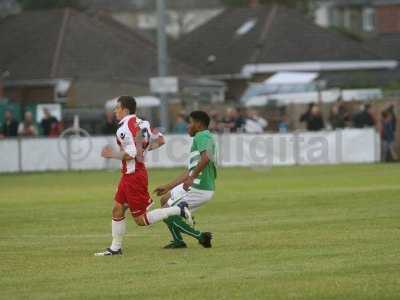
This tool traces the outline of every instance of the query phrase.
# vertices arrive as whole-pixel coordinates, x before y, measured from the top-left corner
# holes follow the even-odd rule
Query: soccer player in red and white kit
[[[144,162],[144,152],[148,149],[155,148],[158,146],[151,142],[151,135],[149,123],[141,120],[135,115],[136,111],[136,102],[134,98],[129,96],[120,96],[117,101],[115,112],[116,117],[119,122],[119,127],[116,133],[117,142],[119,146],[120,150],[116,151],[109,146],[105,147],[102,151],[101,155],[105,158],[121,160],[121,170],[122,174],[115,197],[114,206],[112,210],[112,235],[113,239],[110,247],[103,252],[95,253],[96,256],[122,255],[122,241],[126,231],[126,226],[125,213],[128,206],[137,225],[142,226],[146,226],[168,218],[169,216],[178,215],[191,220],[191,216],[186,202],[184,202],[178,207],[172,207],[156,209],[149,211],[152,201],[148,192],[148,177]]]

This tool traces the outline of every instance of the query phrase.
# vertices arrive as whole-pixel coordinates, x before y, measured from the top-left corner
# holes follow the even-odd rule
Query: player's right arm
[[[154,194],[155,192],[157,196],[161,196],[165,194],[171,190],[175,187],[186,181],[189,176],[189,170],[185,170],[182,174],[168,184],[162,185],[158,187],[154,190]]]
[[[151,151],[159,148],[165,144],[165,140],[163,136],[161,135],[156,138],[157,139],[152,139],[147,149],[149,151]]]
[[[151,151],[159,148],[165,144],[165,138],[157,128],[151,129],[149,124],[148,130],[149,136],[149,145],[147,148],[148,151]]]
[[[129,161],[134,159],[136,155],[136,148],[135,151],[131,151],[129,154],[124,151],[123,150],[119,151],[114,150],[111,146],[107,146],[102,149],[101,156],[105,158],[115,159],[123,161]]]

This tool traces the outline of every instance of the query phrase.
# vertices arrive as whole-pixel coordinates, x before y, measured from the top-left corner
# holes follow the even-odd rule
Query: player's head
[[[136,101],[134,97],[128,96],[120,96],[117,101],[117,104],[115,110],[116,119],[119,121],[123,119],[125,116],[136,113]]]
[[[189,116],[189,120],[188,131],[189,135],[193,137],[197,132],[208,129],[210,121],[210,117],[209,116],[206,112],[202,111],[192,111]]]

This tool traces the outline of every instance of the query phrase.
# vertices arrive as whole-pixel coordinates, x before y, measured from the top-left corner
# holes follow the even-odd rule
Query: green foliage
[[[363,40],[363,38],[359,35],[345,28],[336,26],[330,26],[329,29],[337,32],[340,34],[345,36],[358,42],[362,42]]]
[[[31,10],[52,9],[69,7],[77,9],[82,9],[82,7],[79,0],[18,0],[19,3],[24,10]]]
[[[258,3],[262,5],[274,4],[278,4],[293,7],[304,7],[309,5],[313,1],[309,0],[259,0]],[[249,0],[222,0],[222,3],[227,6],[236,6],[238,7],[249,6]]]
[[[386,91],[400,91],[400,81],[393,81],[389,83],[385,88]]]
[[[222,0],[222,2],[224,5],[230,7],[228,6],[238,7],[247,6],[248,4],[248,0]]]
[[[258,0],[258,4],[261,5],[267,5],[276,4],[286,6],[291,8],[295,8],[302,12],[309,15],[313,8],[312,4],[316,1],[310,0]],[[230,7],[248,7],[249,5],[250,0],[222,0],[222,2],[225,6]]]
[[[347,72],[346,75],[347,81],[341,85],[341,88],[346,89],[355,89],[372,88],[376,88],[377,84],[376,83],[378,79],[376,74],[371,73],[363,71],[355,71],[351,72]]]

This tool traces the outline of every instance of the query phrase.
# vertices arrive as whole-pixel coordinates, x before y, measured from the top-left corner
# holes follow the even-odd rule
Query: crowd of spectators
[[[209,128],[211,132],[218,133],[239,133],[243,132],[247,133],[256,134],[263,133],[266,129],[268,124],[267,120],[261,117],[256,110],[250,110],[246,112],[238,108],[230,107],[226,109],[226,110],[224,115],[221,115],[219,111],[215,110],[210,112],[210,124]],[[187,126],[187,118],[185,114],[181,112],[178,116],[173,129],[173,133],[182,134],[187,132],[186,128]]]
[[[307,130],[312,131],[317,131],[327,129],[360,128],[374,127],[378,128],[380,127],[378,123],[379,118],[374,109],[370,104],[364,104],[360,105],[358,111],[351,113],[347,110],[342,102],[336,102],[331,108],[329,113],[328,122],[325,122],[319,105],[313,103],[309,104],[308,109],[300,116],[300,122],[304,122]],[[392,119],[396,119],[393,104],[382,111],[387,112]],[[380,118],[383,120],[383,113]]]
[[[368,104],[364,104],[360,105],[357,111],[353,113],[347,109],[342,101],[338,101],[333,104],[330,109],[327,120],[325,120],[319,104],[309,103],[305,112],[300,115],[299,123],[305,123],[305,130],[310,131],[332,130],[348,128],[364,128],[373,127],[380,131],[382,142],[382,160],[387,161],[397,160],[395,148],[396,124],[395,110],[393,104],[386,108],[377,116],[377,109]],[[269,123],[265,118],[261,117],[257,111],[253,109],[245,110],[237,108],[228,107],[223,115],[217,110],[210,111],[210,123],[209,130],[215,133],[240,133],[259,134],[265,132]],[[187,123],[187,119],[184,113],[180,113],[177,118],[173,129],[173,133],[180,134],[186,133]],[[282,133],[289,133],[289,123],[287,114],[280,114],[280,117],[275,127],[275,131]]]
[[[384,133],[387,137],[394,135],[396,119],[393,105],[385,109],[380,118],[369,103],[360,105],[357,111],[353,113],[347,109],[342,101],[337,101],[331,107],[326,121],[319,105],[314,103],[309,104],[305,112],[300,115],[299,123],[305,123],[305,129],[309,131],[334,130],[348,128],[362,128],[373,127],[387,131],[394,131],[389,134]],[[228,107],[222,115],[220,111],[214,110],[210,111],[210,131],[217,133],[246,133],[257,134],[265,132],[269,124],[267,120],[259,115],[258,111],[253,109],[246,110],[233,107]],[[182,134],[186,133],[187,123],[187,117],[184,113],[180,113],[174,122],[173,133]],[[281,133],[285,133],[289,131],[289,122],[287,114],[280,114],[279,119],[274,129],[270,127],[268,131],[277,131]],[[391,127],[388,125],[384,126],[385,123],[392,124]],[[391,121],[384,122],[389,118]]]
[[[4,120],[0,127],[0,138],[25,137],[35,137],[39,136],[52,137],[56,137],[60,135],[62,128],[62,123],[55,118],[46,107],[43,111],[43,115],[44,115],[39,124],[35,122],[32,112],[28,111],[25,112],[23,120],[20,123],[16,120],[11,110],[6,110],[4,114]]]
[[[301,115],[300,122],[305,122],[307,130],[312,131],[317,131],[325,129],[361,128],[373,127],[379,130],[382,142],[382,161],[392,161],[398,159],[395,149],[396,127],[397,121],[393,104],[382,110],[379,117],[370,104],[364,104],[360,105],[359,110],[353,114],[349,113],[341,102],[336,102],[331,108],[329,116],[329,122],[326,126],[318,104],[311,103],[308,107],[307,111]]]
[[[382,156],[384,161],[397,160],[395,149],[396,125],[396,118],[394,106],[391,105],[383,110],[377,115],[376,110],[370,104],[362,104],[356,112],[352,113],[346,109],[344,103],[340,101],[335,103],[331,106],[327,120],[325,121],[319,105],[314,103],[309,104],[306,110],[300,117],[300,123],[305,123],[305,128],[309,131],[332,130],[348,128],[359,128],[374,127],[380,131],[382,142]],[[217,133],[239,133],[260,134],[266,131],[269,122],[259,114],[257,110],[252,109],[246,110],[234,107],[228,107],[223,115],[217,110],[210,111],[210,131]],[[53,116],[47,108],[43,109],[43,117],[39,124],[35,122],[33,114],[29,111],[25,112],[23,120],[19,123],[13,115],[12,111],[6,110],[4,114],[4,120],[0,127],[0,138],[15,137],[34,137],[38,136],[55,137],[60,135],[62,128],[62,123]],[[106,112],[104,122],[100,132],[105,135],[111,135],[115,133],[118,127],[117,123],[112,112]],[[179,113],[172,129],[172,133],[179,134],[185,134],[187,131],[187,115],[184,113]],[[288,115],[280,114],[280,118],[275,127],[279,133],[287,133],[289,129]]]

